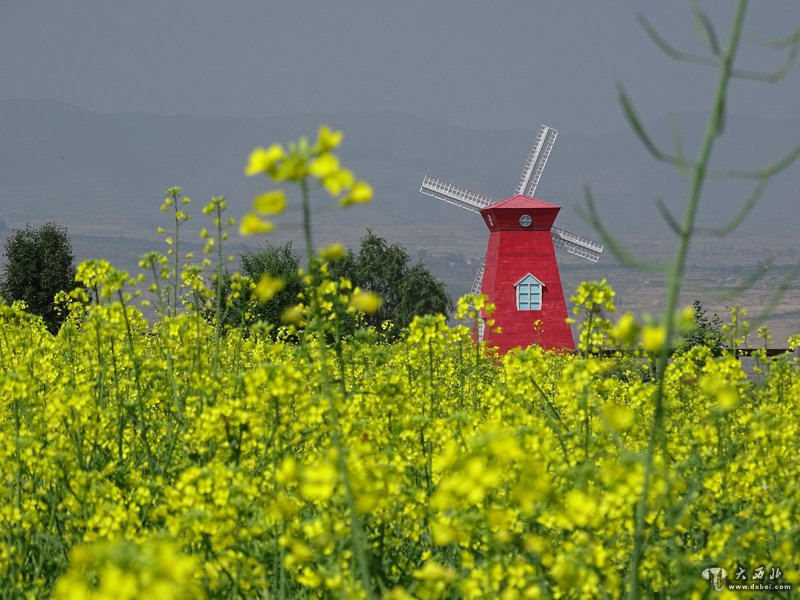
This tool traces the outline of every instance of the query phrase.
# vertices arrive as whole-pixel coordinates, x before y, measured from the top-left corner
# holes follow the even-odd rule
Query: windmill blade
[[[516,194],[523,194],[532,198],[534,194],[558,134],[556,129],[541,124],[534,145],[524,166],[521,178],[516,190]]]
[[[482,281],[484,274],[486,262],[486,256],[485,254],[475,277],[471,291],[472,295],[477,295],[481,293]]]
[[[478,213],[481,209],[495,203],[490,197],[472,192],[466,189],[432,177],[425,175],[420,188],[420,192],[457,206]]]
[[[592,262],[598,262],[600,255],[604,249],[604,245],[582,237],[554,226],[551,229],[551,233],[555,247],[562,248],[569,252]]]

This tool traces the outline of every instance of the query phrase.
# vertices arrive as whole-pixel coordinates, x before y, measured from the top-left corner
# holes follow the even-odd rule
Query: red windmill
[[[603,245],[568,232],[553,225],[560,207],[532,197],[559,132],[542,124],[524,168],[515,195],[496,203],[491,198],[425,175],[420,192],[468,210],[480,213],[490,232],[487,251],[473,284],[472,293],[485,293],[497,307],[493,317],[500,332],[479,328],[478,336],[505,353],[512,348],[537,344],[547,349],[574,349],[574,340],[567,319],[566,305],[554,249],[558,247],[592,262],[598,261]]]

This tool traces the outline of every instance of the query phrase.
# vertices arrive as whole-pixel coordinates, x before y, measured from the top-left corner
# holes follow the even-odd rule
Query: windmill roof
[[[500,202],[494,204],[487,208],[560,208],[559,206],[539,200],[535,198],[523,195],[514,195]]]

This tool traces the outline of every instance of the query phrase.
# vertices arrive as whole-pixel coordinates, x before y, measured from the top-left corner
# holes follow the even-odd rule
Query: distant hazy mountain
[[[518,131],[470,130],[389,112],[347,117],[317,115],[289,116],[278,119],[242,119],[225,117],[159,116],[135,113],[98,114],[59,102],[44,100],[0,100],[0,217],[11,227],[51,220],[66,224],[72,231],[88,234],[108,233],[138,236],[165,222],[158,210],[165,188],[180,184],[199,206],[214,194],[228,197],[233,217],[244,213],[253,194],[267,182],[244,177],[243,166],[252,147],[314,134],[319,123],[327,123],[347,133],[341,152],[344,162],[376,188],[376,202],[368,208],[328,211],[318,221],[321,231],[331,228],[351,242],[368,226],[384,234],[429,226],[433,229],[431,245],[444,245],[448,236],[480,237],[477,247],[483,246],[483,225],[473,216],[418,193],[421,176],[428,173],[501,199],[513,192],[540,120],[547,121],[547,115],[531,115],[531,123],[521,123]],[[680,215],[687,186],[670,167],[653,162],[629,130],[591,136],[562,130],[536,196],[564,207],[558,225],[592,237],[590,227],[576,216],[575,207],[583,203],[582,184],[588,182],[612,231],[642,240],[666,230],[652,203],[658,195]],[[719,141],[721,163],[740,168],[760,166],[800,142],[800,122],[730,118],[727,132]],[[797,196],[800,168],[794,167],[776,178],[746,229],[759,234],[793,234],[800,219],[800,204]],[[751,189],[739,181],[709,185],[702,215],[707,220],[732,215]],[[680,115],[681,129],[688,134],[683,146],[694,151],[702,134],[702,115]],[[672,143],[672,131],[668,120],[651,123],[655,138]],[[299,216],[287,215],[288,227]]]

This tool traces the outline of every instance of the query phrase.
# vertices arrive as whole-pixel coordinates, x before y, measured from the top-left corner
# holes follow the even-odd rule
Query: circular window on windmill
[[[531,226],[532,222],[532,219],[530,215],[526,214],[525,214],[521,216],[519,220],[519,224],[523,227],[527,228],[527,227]]]

